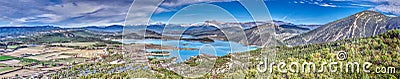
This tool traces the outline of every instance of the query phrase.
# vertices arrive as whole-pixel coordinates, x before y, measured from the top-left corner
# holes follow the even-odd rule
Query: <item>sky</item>
[[[64,27],[104,26],[111,25],[122,25],[127,23],[132,24],[144,24],[148,19],[152,23],[188,24],[195,23],[200,23],[209,20],[215,20],[225,22],[237,21],[242,22],[252,21],[251,13],[260,14],[258,17],[269,17],[273,20],[277,20],[289,22],[296,24],[325,24],[351,15],[366,10],[370,10],[380,12],[389,16],[400,16],[400,0],[269,0],[257,1],[260,3],[250,3],[253,4],[265,3],[266,7],[260,6],[254,10],[260,9],[259,10],[265,9],[269,12],[261,11],[249,12],[247,8],[238,1],[234,0],[164,0],[162,3],[160,0],[139,0],[143,2],[134,3],[132,4],[133,0],[0,0],[0,26],[33,26],[50,25]],[[158,3],[155,1],[160,1],[160,5],[153,3]],[[156,10],[152,9],[156,6]]]

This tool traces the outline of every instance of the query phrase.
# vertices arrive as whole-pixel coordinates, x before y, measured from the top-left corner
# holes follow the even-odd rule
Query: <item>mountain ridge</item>
[[[287,45],[292,46],[293,46],[318,43],[325,42],[329,42],[338,40],[342,39],[353,38],[359,38],[371,36],[386,32],[387,30],[398,29],[400,24],[398,19],[397,18],[399,17],[389,17],[381,13],[367,10],[368,11],[363,11],[347,17],[328,23],[320,27],[305,33],[295,36],[284,41]]]

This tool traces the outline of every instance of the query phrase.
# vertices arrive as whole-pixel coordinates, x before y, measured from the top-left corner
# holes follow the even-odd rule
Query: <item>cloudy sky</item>
[[[147,19],[140,16],[148,16],[152,14],[151,22],[167,22],[175,14],[181,15],[173,22],[180,23],[194,23],[205,19],[197,20],[199,16],[208,16],[212,20],[216,19],[224,21],[233,21],[230,16],[239,21],[250,21],[251,17],[244,7],[237,1],[233,0],[164,0],[154,13],[144,13],[152,9],[155,5],[144,3],[137,3],[137,5],[131,8],[134,15],[128,15],[133,17],[126,17],[133,0],[0,0],[0,26],[26,26],[49,25],[64,27],[100,26],[119,24],[123,24],[126,18],[128,18],[132,24],[136,23],[141,23]],[[290,22],[297,24],[323,24],[345,17],[364,10],[371,10],[380,12],[390,16],[400,16],[400,0],[263,0],[269,10],[270,14],[274,20],[280,20]],[[227,17],[226,13],[232,14]],[[266,12],[265,16],[270,16]],[[152,0],[144,0],[148,2]],[[188,17],[192,20],[187,20]],[[195,5],[197,4],[204,4],[202,5]],[[209,5],[203,5],[205,4],[211,4]]]

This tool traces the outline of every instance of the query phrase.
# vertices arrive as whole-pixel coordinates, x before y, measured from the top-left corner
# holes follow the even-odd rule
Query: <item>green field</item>
[[[9,49],[14,49],[19,47],[16,45],[12,46],[8,46]]]
[[[8,56],[0,56],[0,61],[10,60],[15,58],[16,57]]]
[[[63,58],[59,59],[46,61],[43,62],[46,64],[63,64],[68,63],[79,62],[83,62],[87,59],[85,58]]]
[[[9,66],[7,64],[1,63],[0,62],[0,66]]]
[[[40,62],[40,61],[32,59],[24,58],[19,58],[11,56],[6,56],[2,55],[4,56],[0,56],[0,61],[11,60],[12,59],[19,60],[23,62]]]
[[[1,67],[0,69],[0,73],[1,72],[12,70],[15,68],[13,67]]]

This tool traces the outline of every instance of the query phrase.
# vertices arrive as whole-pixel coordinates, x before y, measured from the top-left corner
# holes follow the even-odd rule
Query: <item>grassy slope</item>
[[[0,56],[0,61],[11,60],[13,59],[22,61],[23,62],[40,62],[40,61],[32,59],[23,58],[19,58],[11,56],[7,56],[3,55],[4,56]]]
[[[275,78],[387,78],[395,78],[400,76],[399,72],[400,62],[400,30],[391,30],[387,33],[371,37],[356,39],[347,39],[334,42],[315,44],[307,45],[303,46],[289,47],[282,46],[277,48],[276,57],[276,61],[282,61],[287,63],[292,62],[300,62],[298,63],[307,62],[315,62],[317,66],[317,70],[319,68],[320,62],[324,61],[329,62],[360,62],[358,63],[370,62],[374,65],[370,68],[371,72],[375,71],[376,67],[396,67],[396,73],[388,74],[359,73],[351,73],[339,72],[333,73],[325,72],[316,74],[312,73],[305,73],[295,74],[291,73],[285,74],[279,73],[275,71],[271,76]],[[336,51],[343,51],[347,52],[348,56],[347,60],[340,61],[336,59]],[[260,57],[260,50],[256,50],[251,52],[254,58]],[[256,77],[266,73],[260,73],[256,72],[249,77]],[[254,71],[255,67],[254,66],[247,71]],[[252,62],[260,62],[253,59],[249,59],[254,61]]]
[[[1,69],[0,67],[0,72],[2,72],[12,70],[15,68],[13,67],[2,67]]]
[[[327,43],[315,44],[303,46],[291,47],[284,47],[286,46],[277,47],[278,49],[276,52],[277,56],[275,61],[293,62],[297,62],[301,63],[306,61],[309,62],[314,62],[329,61],[333,62],[338,61],[336,58],[336,51],[347,51],[349,58],[341,62],[369,62],[373,63],[372,71],[376,66],[385,67],[391,66],[395,67],[400,67],[400,39],[400,30],[392,30],[387,33],[371,37],[366,38],[341,40],[339,41]],[[275,78],[340,78],[349,78],[347,79],[356,78],[395,78],[400,76],[397,68],[397,72],[392,74],[353,73],[335,73],[325,72],[316,74],[312,73],[303,73],[295,74],[291,73],[285,74],[279,73],[276,71],[269,76]],[[128,77],[129,78],[134,77],[138,77],[138,75],[145,75],[160,78],[181,78],[181,76],[169,71],[161,69],[153,69],[160,73],[155,74],[145,70],[137,71],[137,70],[120,73],[111,74],[101,73],[93,75],[89,75],[82,78],[91,78],[106,77],[123,78]],[[254,64],[250,64],[249,68],[244,70],[235,70],[229,73],[224,73],[213,76],[209,74],[205,75],[204,78],[234,78],[243,76],[250,79],[255,78],[265,78],[265,76],[259,76],[267,73],[259,73],[255,68]],[[254,58],[260,58],[261,49],[252,51],[243,53],[236,53],[235,56],[246,55],[252,55],[249,60],[254,63],[259,63]],[[217,61],[216,66],[217,67],[226,63],[226,58],[232,58],[230,55],[221,57],[217,60],[223,60],[221,61]],[[319,67],[319,63],[316,63],[318,69]],[[126,75],[130,73],[129,77]],[[277,70],[275,66],[274,70]],[[78,68],[73,70],[79,70]],[[77,67],[81,66],[74,66]],[[136,73],[141,72],[143,73]]]

